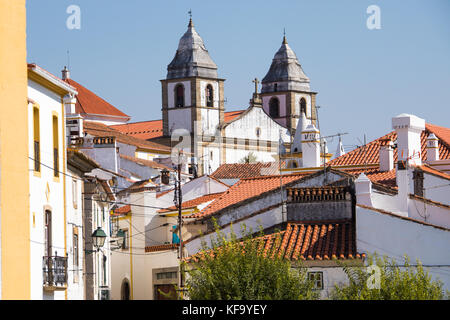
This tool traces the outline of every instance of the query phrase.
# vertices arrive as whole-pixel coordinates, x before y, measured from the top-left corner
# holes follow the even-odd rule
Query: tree
[[[313,290],[313,284],[307,277],[306,268],[299,265],[295,268],[291,268],[291,262],[272,252],[264,253],[262,245],[264,241],[262,231],[259,232],[259,236],[255,238],[251,237],[251,232],[245,232],[245,226],[242,233],[244,235],[239,241],[233,231],[229,239],[216,226],[216,239],[212,239],[210,248],[203,242],[203,249],[191,259],[187,268],[186,287],[189,298],[195,300],[264,300],[268,299],[281,300],[314,299],[318,298],[318,293]],[[281,241],[280,236],[276,241]]]
[[[238,162],[243,163],[253,163],[257,162],[257,157],[253,152],[249,152],[247,156],[244,157]]]
[[[331,298],[337,300],[434,300],[445,299],[442,282],[438,281],[433,281],[431,277],[418,259],[416,266],[411,265],[407,256],[404,257],[404,266],[397,265],[394,259],[390,260],[386,257],[382,258],[375,254],[368,257],[368,262],[371,272],[367,272],[366,268],[343,266],[345,272],[349,279],[349,284],[342,286],[335,285]],[[379,280],[377,284],[377,276]]]

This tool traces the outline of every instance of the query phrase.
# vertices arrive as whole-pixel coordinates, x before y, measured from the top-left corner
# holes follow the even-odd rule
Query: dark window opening
[[[207,85],[206,90],[206,106],[209,107],[213,107],[213,89],[211,85]]]
[[[278,118],[280,114],[279,106],[279,102],[278,98],[273,97],[269,102],[269,113],[270,117],[274,118]]]
[[[300,115],[305,114],[306,116],[306,100],[303,98],[301,98],[300,103]]]
[[[183,85],[180,84],[176,86],[175,91],[175,103],[176,107],[184,107],[185,102],[184,99],[184,89]]]

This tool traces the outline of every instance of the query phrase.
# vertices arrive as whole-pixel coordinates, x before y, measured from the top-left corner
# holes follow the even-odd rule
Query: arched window
[[[182,84],[178,84],[175,88],[175,106],[178,107],[184,107],[185,102],[184,99],[184,88]]]
[[[206,90],[206,106],[209,107],[213,107],[213,87],[211,85],[207,85]]]
[[[300,115],[302,115],[304,113],[306,116],[306,100],[303,98],[301,98],[300,103]]]
[[[130,300],[130,287],[129,283],[127,279],[124,279],[122,283],[121,290],[121,300]]]
[[[279,110],[279,102],[278,98],[274,97],[270,99],[269,104],[269,113],[270,117],[274,118],[278,118],[280,113]]]

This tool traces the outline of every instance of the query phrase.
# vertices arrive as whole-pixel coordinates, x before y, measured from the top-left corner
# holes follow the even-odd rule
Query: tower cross
[[[255,83],[255,94],[259,93],[258,92],[258,85],[260,82],[256,77],[255,79],[251,81],[254,83]]]

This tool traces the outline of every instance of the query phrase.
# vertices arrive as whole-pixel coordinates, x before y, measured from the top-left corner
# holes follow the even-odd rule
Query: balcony
[[[44,289],[50,291],[65,290],[67,287],[67,257],[52,256],[52,257],[45,256],[43,259],[43,283]]]

